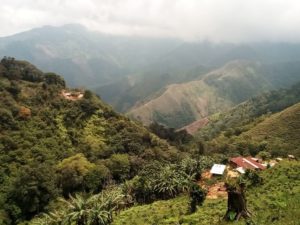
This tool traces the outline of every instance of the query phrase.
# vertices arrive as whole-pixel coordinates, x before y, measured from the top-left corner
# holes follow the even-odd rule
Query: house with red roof
[[[241,174],[242,172],[248,169],[255,170],[262,170],[266,169],[266,167],[259,163],[257,159],[256,158],[248,157],[235,157],[230,159],[230,163],[231,167],[236,168]]]

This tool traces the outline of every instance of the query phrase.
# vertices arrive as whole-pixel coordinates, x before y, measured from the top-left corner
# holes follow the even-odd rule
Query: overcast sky
[[[300,42],[300,0],[0,0],[0,36],[5,36],[45,25],[61,25],[71,23],[80,23],[92,29],[114,34],[177,37],[186,40],[202,40],[235,42],[258,41],[285,41]]]

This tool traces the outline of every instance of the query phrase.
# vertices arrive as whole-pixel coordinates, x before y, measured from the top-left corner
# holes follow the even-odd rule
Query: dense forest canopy
[[[5,57],[0,62],[0,125],[1,129],[0,136],[0,180],[1,184],[0,193],[0,202],[1,214],[13,221],[21,219],[29,219],[36,214],[44,210],[47,205],[58,196],[62,195],[66,197],[70,194],[83,191],[97,194],[107,183],[118,183],[135,176],[144,165],[153,160],[173,162],[180,159],[182,153],[150,132],[142,126],[115,112],[98,97],[88,90],[69,90],[60,76],[53,73],[44,73],[27,62]],[[68,100],[62,94],[62,90],[71,92],[82,91],[84,96],[75,100]]]

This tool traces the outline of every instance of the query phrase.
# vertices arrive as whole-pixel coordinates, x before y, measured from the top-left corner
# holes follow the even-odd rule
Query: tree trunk
[[[239,220],[241,216],[242,217],[247,218],[251,217],[251,213],[249,212],[247,208],[246,199],[244,193],[244,187],[240,187],[239,189],[235,188],[227,188],[228,198],[227,211],[224,217],[224,219],[229,220]]]

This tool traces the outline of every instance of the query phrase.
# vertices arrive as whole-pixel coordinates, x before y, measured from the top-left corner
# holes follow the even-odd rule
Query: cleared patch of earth
[[[200,129],[205,126],[209,123],[209,120],[206,116],[205,118],[198,120],[190,124],[179,129],[178,131],[182,130],[186,130],[189,134],[193,135]]]

